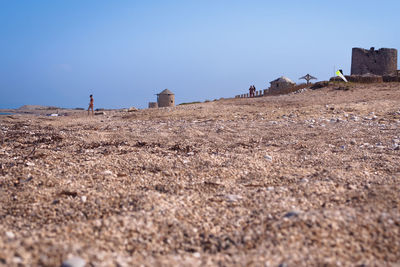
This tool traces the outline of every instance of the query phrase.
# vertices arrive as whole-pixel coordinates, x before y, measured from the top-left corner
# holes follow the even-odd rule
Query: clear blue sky
[[[148,102],[157,100],[155,94],[167,88],[175,93],[177,103],[227,97],[246,92],[251,83],[258,89],[267,88],[271,80],[284,75],[297,82],[302,82],[297,79],[308,72],[322,80],[332,77],[334,65],[349,74],[352,47],[386,47],[400,49],[400,0],[383,1],[325,1],[321,0],[287,1],[184,0],[180,1],[112,1],[90,0],[82,1],[0,0],[0,108],[15,108],[25,104],[88,108],[89,94],[94,94],[96,108],[147,107]]]

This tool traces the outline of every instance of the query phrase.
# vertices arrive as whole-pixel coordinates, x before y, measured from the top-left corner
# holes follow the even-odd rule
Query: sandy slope
[[[369,85],[352,85],[349,91],[337,90],[337,86],[292,95],[249,99],[234,99],[162,109],[131,112],[109,112],[104,116],[87,117],[85,111],[68,117],[45,117],[24,115],[0,117],[0,265],[8,266],[27,265],[58,266],[69,256],[79,256],[87,262],[87,266],[177,265],[186,266],[237,266],[346,265],[400,265],[400,83]]]

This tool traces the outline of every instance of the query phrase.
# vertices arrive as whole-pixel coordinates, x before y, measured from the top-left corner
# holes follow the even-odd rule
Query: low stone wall
[[[269,90],[264,90],[264,96],[280,95],[284,94],[288,94],[299,90],[302,89],[312,86],[312,83],[308,83],[310,84],[302,84],[287,88],[286,88],[279,90],[274,90],[273,92],[269,92]]]
[[[365,75],[345,75],[345,77],[349,82],[360,83],[374,83],[393,82],[400,82],[400,76],[391,76]],[[336,76],[331,78],[330,77],[330,81],[343,82],[342,78]]]
[[[158,108],[158,103],[156,102],[149,102],[148,104],[148,108]]]
[[[383,80],[383,82],[400,82],[400,76],[382,76]]]
[[[269,89],[260,90],[256,91],[255,96],[255,97],[270,96],[277,95],[288,94],[296,91],[302,89],[312,86],[312,83],[308,84],[304,84],[306,83],[294,86],[278,90],[274,90],[273,92],[270,92]],[[246,94],[236,95],[235,98],[249,98],[249,94],[247,92]]]

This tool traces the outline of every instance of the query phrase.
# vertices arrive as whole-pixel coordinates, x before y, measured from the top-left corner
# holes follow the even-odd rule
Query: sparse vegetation
[[[198,101],[195,101],[193,102],[180,103],[178,106],[187,105],[195,104],[202,103]]]

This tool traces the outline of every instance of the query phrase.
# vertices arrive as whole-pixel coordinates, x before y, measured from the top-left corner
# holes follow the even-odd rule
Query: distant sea
[[[0,115],[13,115],[15,113],[6,113],[0,112]]]

